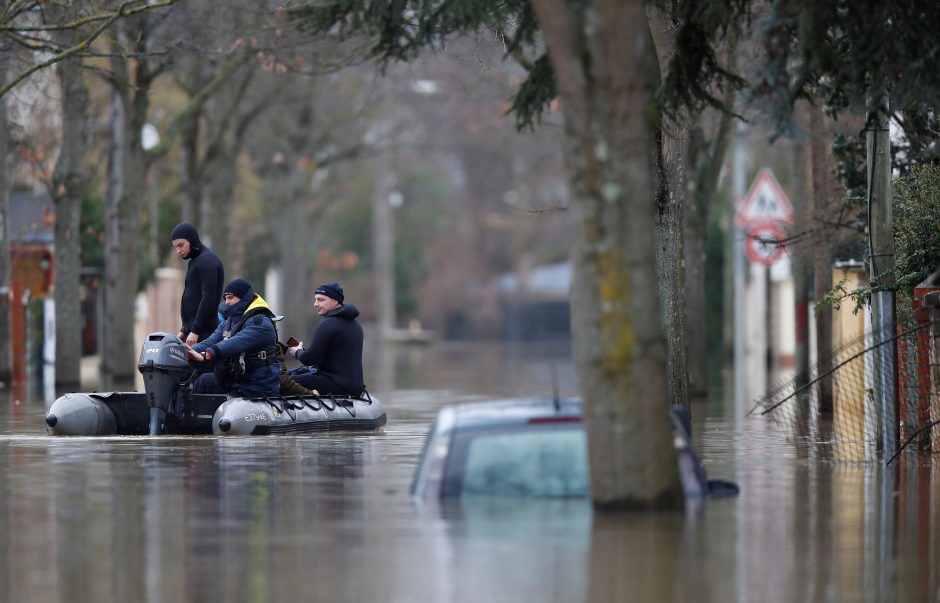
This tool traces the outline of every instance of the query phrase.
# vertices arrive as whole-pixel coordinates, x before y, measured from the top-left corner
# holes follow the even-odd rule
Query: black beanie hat
[[[252,290],[252,285],[243,279],[237,278],[228,283],[223,290],[225,294],[231,294],[241,299],[245,299]]]
[[[335,300],[342,304],[344,300],[344,295],[343,290],[339,284],[334,282],[322,285],[315,290],[315,294],[322,294]]]

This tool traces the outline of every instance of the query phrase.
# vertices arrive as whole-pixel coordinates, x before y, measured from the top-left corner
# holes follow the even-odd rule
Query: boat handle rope
[[[351,417],[356,418],[356,413],[354,403],[350,400],[344,404],[340,400],[336,399],[331,395],[328,396],[334,402],[335,406],[341,406],[349,413]]]
[[[320,399],[315,397],[313,401],[307,398],[309,397],[304,397],[298,396],[298,399],[301,401],[302,405],[307,407],[314,411],[319,411],[323,407]],[[313,403],[315,399],[316,403]]]
[[[279,413],[286,413],[292,421],[296,421],[296,411],[307,407],[315,411],[325,409],[330,412],[335,411],[337,407],[341,407],[353,418],[357,418],[357,412],[353,399],[337,398],[332,394],[316,396],[294,396],[290,398],[278,397],[283,405],[279,406],[274,399],[267,397],[261,397],[261,401],[266,403]],[[371,404],[373,400],[357,397],[357,399]],[[297,400],[293,403],[292,398]],[[328,404],[327,399],[332,405]]]
[[[290,417],[291,421],[296,421],[296,407],[287,400],[282,400],[283,404],[282,406],[283,410],[282,412],[286,413]]]
[[[274,400],[263,396],[262,400],[273,408],[279,413],[286,413],[290,417],[292,421],[296,420],[296,409],[285,400],[283,406],[279,407]]]
[[[291,418],[292,420],[296,420],[296,412],[291,412],[301,410],[305,407],[305,401],[301,398],[297,397],[297,401],[293,401],[289,398],[282,398],[284,403],[285,410]]]

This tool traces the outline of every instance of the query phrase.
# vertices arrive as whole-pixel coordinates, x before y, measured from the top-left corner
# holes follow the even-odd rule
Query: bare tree
[[[29,52],[22,53],[29,58],[18,70],[9,69],[0,84],[0,97],[35,73],[61,61],[89,53],[94,42],[113,25],[121,19],[150,10],[166,7],[176,3],[178,0],[125,0],[117,8],[110,8],[103,4],[83,4],[81,13],[66,13],[53,8],[50,11],[45,6],[46,2],[7,1],[0,5],[0,35],[8,39],[10,46],[17,46]],[[70,36],[66,43],[60,44],[50,40],[50,33],[72,31],[77,35]],[[63,38],[59,37],[58,42],[66,42]]]
[[[9,159],[11,147],[10,125],[7,113],[7,99],[0,96],[0,343],[0,382],[10,383],[12,379],[11,330],[11,309],[12,291],[11,286],[9,218],[10,214],[10,163]],[[8,42],[0,41],[0,78],[4,78],[8,69],[10,50]]]
[[[111,39],[110,71],[105,75],[112,87],[110,124],[111,142],[109,151],[104,290],[104,315],[109,323],[102,329],[101,378],[102,387],[126,387],[132,384],[136,370],[134,363],[134,330],[135,300],[139,273],[138,236],[146,162],[141,143],[141,132],[147,118],[150,88],[163,66],[150,53],[150,44],[154,31],[147,14],[119,22]]]
[[[55,379],[57,388],[67,389],[79,387],[81,374],[81,331],[74,322],[81,313],[79,296],[81,264],[80,215],[83,199],[87,193],[90,176],[85,159],[89,151],[90,131],[89,99],[80,58],[73,56],[57,62],[55,68],[61,91],[62,141],[51,184],[51,192],[55,209],[55,253],[56,283],[54,294],[56,313],[55,330],[56,336]],[[80,42],[83,33],[75,27],[53,31],[51,35],[62,47],[72,47]],[[55,16],[65,17],[64,10],[54,6],[50,12]]]

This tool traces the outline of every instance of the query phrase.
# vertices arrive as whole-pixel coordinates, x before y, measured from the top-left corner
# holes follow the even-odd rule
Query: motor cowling
[[[138,369],[143,377],[145,390],[149,406],[165,413],[173,406],[180,386],[192,373],[188,360],[187,349],[181,340],[175,335],[163,332],[155,332],[148,335],[142,346],[138,365]]]

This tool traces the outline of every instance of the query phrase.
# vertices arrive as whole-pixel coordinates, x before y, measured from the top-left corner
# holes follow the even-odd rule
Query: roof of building
[[[536,267],[530,270],[522,283],[517,273],[506,273],[497,278],[497,289],[503,294],[526,293],[537,296],[554,296],[567,298],[570,292],[571,286],[572,269],[570,262],[561,262]]]
[[[52,200],[47,192],[12,192],[10,200],[10,217],[8,231],[12,242],[50,244],[54,243],[54,224],[55,220]]]

